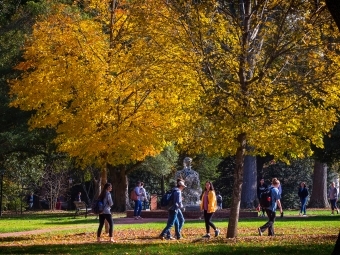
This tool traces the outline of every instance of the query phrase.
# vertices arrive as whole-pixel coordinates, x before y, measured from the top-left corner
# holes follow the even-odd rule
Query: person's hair
[[[205,182],[210,184],[210,189],[208,190],[214,191],[214,189],[213,185],[211,181],[207,181]],[[203,189],[206,190],[206,189],[207,188]]]
[[[137,181],[136,184],[136,186],[139,186],[141,183],[141,181]]]
[[[306,183],[304,182],[300,183],[303,184],[304,188],[306,188]]]
[[[143,182],[139,183],[142,185],[140,186],[144,186],[144,183]]]
[[[98,199],[103,200],[106,195],[106,193],[108,189],[108,188],[112,186],[111,183],[106,183],[103,188],[99,196],[98,195]]]
[[[277,178],[273,178],[272,181],[272,183],[273,185],[280,184],[280,182]]]

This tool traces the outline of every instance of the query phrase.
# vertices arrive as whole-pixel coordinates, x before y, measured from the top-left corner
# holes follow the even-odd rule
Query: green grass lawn
[[[35,235],[29,235],[6,237],[0,238],[0,254],[122,254],[126,255],[133,254],[214,254],[246,255],[253,254],[283,254],[296,255],[300,254],[317,255],[331,254],[340,228],[340,215],[330,216],[330,210],[310,210],[307,217],[297,217],[297,211],[285,211],[285,217],[277,219],[275,223],[276,237],[258,236],[257,228],[266,222],[266,218],[239,219],[238,228],[238,238],[229,239],[225,237],[228,224],[228,219],[221,220],[215,219],[214,223],[221,229],[221,236],[208,240],[201,237],[205,232],[203,220],[186,220],[183,231],[184,239],[179,241],[163,241],[157,238],[160,232],[165,226],[165,222],[129,224],[115,224],[114,229],[114,236],[117,242],[112,244],[105,242],[99,243],[95,242],[98,223],[94,216],[74,218],[72,214],[32,214],[12,217],[4,216],[0,219],[0,233],[43,229],[53,229],[51,231]],[[107,235],[102,234],[103,239],[107,239]],[[114,214],[114,218],[123,216]]]

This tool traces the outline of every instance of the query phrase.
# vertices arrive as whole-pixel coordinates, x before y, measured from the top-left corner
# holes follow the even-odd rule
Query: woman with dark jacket
[[[306,216],[306,206],[307,198],[309,194],[308,190],[306,186],[305,182],[301,182],[300,187],[298,191],[298,195],[300,199],[301,205],[301,207],[299,215],[301,216],[303,212],[303,216]]]

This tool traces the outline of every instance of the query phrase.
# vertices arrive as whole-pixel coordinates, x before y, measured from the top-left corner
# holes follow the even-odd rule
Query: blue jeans
[[[185,221],[184,218],[182,211],[179,208],[178,210],[177,217],[177,221],[176,219],[174,226],[175,224],[175,234],[177,238],[181,238],[181,231]],[[170,236],[170,232],[169,230],[169,234]]]
[[[180,236],[179,229],[178,214],[178,212],[181,210],[169,210],[168,217],[167,225],[166,226],[161,233],[161,236],[167,235],[167,237],[170,237],[170,230],[173,225],[175,225],[175,233],[178,238]],[[176,226],[177,224],[177,228]]]
[[[337,210],[336,199],[330,199],[331,207],[332,212],[333,210]]]
[[[300,214],[301,213],[306,214],[306,207],[307,197],[303,198],[300,198],[301,204]]]
[[[142,204],[140,200],[136,200],[134,201],[135,203],[134,212],[134,216],[140,216],[142,208]]]

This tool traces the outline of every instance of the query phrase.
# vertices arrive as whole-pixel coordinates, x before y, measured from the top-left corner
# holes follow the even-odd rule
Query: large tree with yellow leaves
[[[201,107],[197,107],[191,123],[196,127],[186,140],[191,142],[191,149],[201,149],[214,154],[227,155],[236,155],[236,166],[234,170],[234,182],[231,212],[228,226],[227,237],[236,237],[244,168],[244,158],[246,154],[261,155],[268,153],[283,160],[311,155],[311,144],[322,147],[323,135],[332,128],[337,119],[340,92],[338,44],[331,43],[335,39],[331,28],[332,22],[325,8],[320,8],[312,1],[291,0],[287,1],[256,1],[246,0],[224,1],[189,1],[175,0],[169,2],[170,8],[176,13],[182,13],[178,25],[185,29],[192,44],[192,49],[199,57],[200,61],[192,65],[200,74],[200,82],[203,92],[200,96]]]
[[[159,153],[167,143],[177,136],[178,123],[188,119],[185,109],[193,103],[195,96],[187,100],[186,95],[190,93],[195,70],[181,64],[190,54],[185,48],[174,45],[171,35],[177,32],[167,23],[168,12],[162,2],[138,1],[113,1],[91,0],[83,2],[83,11],[79,10],[76,4],[71,6],[60,4],[53,5],[48,15],[41,18],[34,27],[33,34],[25,48],[24,61],[16,67],[24,72],[22,77],[12,83],[11,92],[14,98],[12,105],[25,110],[36,110],[30,121],[31,128],[44,127],[51,127],[57,130],[58,135],[55,141],[58,145],[58,149],[78,159],[79,163],[83,165],[95,164],[105,169],[132,164],[145,158]],[[126,167],[118,167],[115,183],[115,203],[124,211],[126,184]]]

